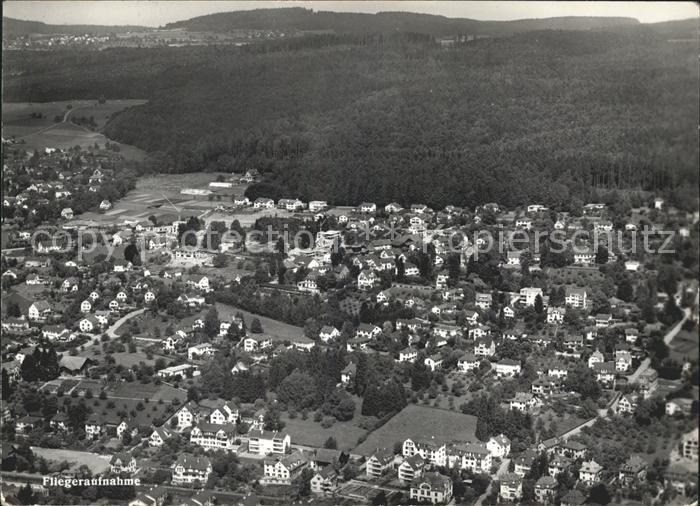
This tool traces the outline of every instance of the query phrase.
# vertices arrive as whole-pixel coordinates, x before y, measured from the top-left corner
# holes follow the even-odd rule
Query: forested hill
[[[111,50],[79,53],[12,52],[5,55],[5,101],[46,101],[70,98],[149,98],[148,104],[126,110],[108,122],[106,133],[115,140],[136,145],[152,153],[151,166],[162,171],[242,171],[253,166],[264,172],[264,185],[251,188],[251,193],[326,199],[335,204],[356,204],[362,201],[422,202],[439,208],[448,203],[471,206],[492,200],[511,206],[536,201],[555,206],[587,199],[591,187],[642,188],[674,194],[697,192],[699,94],[697,44],[673,43],[644,26],[606,31],[537,31],[504,38],[482,39],[444,49],[428,35],[358,36],[320,36],[242,48],[214,47]]]
[[[540,19],[527,19],[511,21],[482,21],[433,15],[402,12],[381,12],[376,14],[329,12],[293,7],[295,8],[265,9],[217,13],[168,24],[165,28],[183,28],[194,31],[226,32],[237,29],[248,29],[297,31],[332,31],[339,34],[348,33],[358,34],[408,32],[429,34],[435,36],[465,34],[488,36],[503,36],[526,31],[548,29],[571,29],[584,30],[623,25],[635,25],[639,23],[637,19],[618,17],[563,17]]]
[[[36,21],[29,21],[6,17],[3,17],[2,24],[2,32],[4,38],[32,34],[97,34],[120,33],[130,31],[136,31],[151,30],[149,28],[138,26],[119,26],[97,25],[54,25]]]

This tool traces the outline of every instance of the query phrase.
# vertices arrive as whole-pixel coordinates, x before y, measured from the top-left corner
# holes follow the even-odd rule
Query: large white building
[[[278,454],[284,454],[291,448],[291,438],[288,434],[284,434],[277,431],[255,430],[249,433],[249,452],[261,455]]]

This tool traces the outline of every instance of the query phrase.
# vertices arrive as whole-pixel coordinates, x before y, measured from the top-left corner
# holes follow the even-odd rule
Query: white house
[[[212,470],[211,463],[207,457],[197,457],[181,453],[177,460],[172,466],[172,476],[171,481],[173,485],[190,485],[196,482],[203,486],[205,485]]]
[[[259,455],[280,454],[286,453],[291,447],[291,438],[289,434],[281,433],[277,431],[255,430],[249,433],[248,451]]]
[[[496,376],[500,378],[503,377],[513,377],[521,373],[521,367],[520,363],[510,359],[502,359],[502,360],[494,364]]]
[[[510,452],[511,444],[510,440],[503,434],[497,436],[491,437],[487,443],[487,448],[493,457],[502,459],[506,457]]]

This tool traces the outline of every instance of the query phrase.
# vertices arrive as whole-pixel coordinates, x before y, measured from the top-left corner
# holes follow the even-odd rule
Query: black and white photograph
[[[2,207],[0,215],[0,450],[0,504],[13,505],[122,506],[493,506],[698,506],[700,215],[700,3],[690,1],[4,0],[2,6]]]

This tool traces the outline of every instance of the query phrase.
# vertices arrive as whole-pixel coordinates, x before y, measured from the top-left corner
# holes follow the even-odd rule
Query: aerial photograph
[[[700,2],[652,1],[5,0],[2,6],[2,209],[0,215],[0,392],[0,504],[88,506],[401,506],[405,505],[698,506],[700,239]]]

